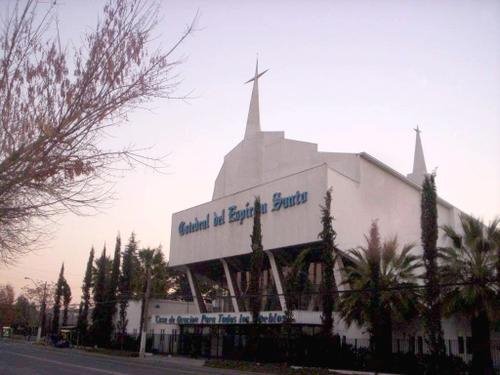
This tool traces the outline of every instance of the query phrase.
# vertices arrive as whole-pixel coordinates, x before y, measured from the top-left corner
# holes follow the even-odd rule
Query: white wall
[[[388,238],[397,235],[401,244],[413,242],[418,246],[420,242],[420,190],[402,175],[367,154],[318,152],[315,144],[285,139],[283,132],[261,132],[254,137],[245,139],[226,155],[224,163],[216,180],[213,201],[173,214],[170,255],[170,265],[179,265],[243,254],[249,252],[250,219],[241,224],[227,223],[216,229],[211,221],[209,229],[182,236],[178,234],[178,226],[181,221],[187,222],[204,218],[208,213],[213,221],[213,213],[225,209],[233,203],[241,207],[248,202],[252,204],[254,196],[260,195],[263,202],[270,204],[273,192],[279,191],[285,194],[291,194],[297,190],[308,191],[310,201],[302,207],[298,206],[284,211],[263,215],[264,248],[269,249],[304,243],[317,240],[319,217],[319,205],[327,187],[333,187],[333,212],[340,248],[347,249],[364,245],[364,234],[368,232],[372,220],[377,219],[383,237]],[[438,223],[455,226],[459,210],[439,199],[438,210]],[[318,165],[328,164],[328,177],[320,176],[322,172],[317,172]],[[441,232],[438,245],[444,244]]]
[[[400,245],[413,242],[416,246],[416,251],[420,251],[420,206],[421,198],[420,191],[376,165],[360,157],[360,181],[357,182],[344,176],[337,171],[329,169],[328,174],[328,185],[333,188],[332,212],[335,218],[334,227],[337,232],[337,241],[340,248],[345,250],[365,244],[364,235],[368,233],[372,221],[377,219],[382,238],[387,239],[397,235]],[[452,206],[448,207],[438,202],[438,226],[446,224],[455,225],[454,217],[456,213]],[[438,243],[439,247],[446,243],[441,230],[440,229]]]
[[[176,301],[161,299],[152,299],[149,304],[148,319],[148,333],[153,329],[155,333],[160,333],[160,329],[164,329],[166,333],[170,333],[170,329],[176,329],[178,325],[161,325],[151,324],[152,317],[156,315],[179,314],[189,314],[198,313],[195,306],[192,302]],[[126,332],[131,335],[140,334],[140,322],[142,301],[138,300],[130,300],[127,310],[127,316],[128,322]],[[115,325],[118,318],[118,313],[115,317]]]
[[[130,300],[127,309],[127,319],[128,321],[126,330],[128,334],[132,335],[133,334],[140,334],[140,328],[141,308],[142,302],[139,300]]]
[[[235,205],[242,209],[246,203],[253,207],[254,196],[260,196],[262,203],[267,203],[267,213],[262,215],[263,246],[265,250],[278,248],[316,241],[321,228],[319,207],[322,202],[327,184],[326,175],[327,165],[321,165],[314,168],[307,170],[219,199],[174,214],[172,220],[171,246],[169,263],[173,266],[250,253],[250,236],[252,228],[253,218],[246,218],[241,225],[239,222],[229,222],[228,213],[228,206]],[[307,193],[307,202],[288,208],[272,211],[272,198],[274,193],[281,192],[282,196],[294,194],[298,191]],[[206,217],[210,213],[210,228],[180,236],[178,229],[179,225],[182,221],[187,222]],[[220,213],[225,208],[225,225],[214,226],[212,221],[214,212]]]
[[[260,195],[262,202],[268,202],[268,213],[262,216],[264,250],[273,249],[316,241],[320,228],[320,208],[326,189],[333,187],[332,212],[335,220],[333,225],[337,233],[337,244],[343,251],[366,244],[364,235],[368,233],[372,221],[377,220],[383,240],[397,235],[400,244],[415,243],[415,253],[421,253],[420,238],[420,213],[421,191],[416,185],[397,172],[365,153],[358,154],[318,152],[315,144],[285,139],[283,132],[262,132],[256,136],[242,141],[232,151],[227,154],[215,184],[213,201],[173,214],[170,256],[170,265],[182,265],[250,253],[251,217],[241,224],[227,222],[227,207],[235,203],[240,208],[248,202],[252,204],[255,195]],[[208,212],[212,221],[214,211],[219,212],[226,208],[226,224],[215,228],[210,221],[210,228],[182,236],[177,232],[180,221],[190,222],[195,218],[202,219]],[[291,194],[298,190],[308,192],[308,203],[276,212],[270,211],[272,194],[279,191],[284,195]],[[439,198],[438,203],[438,226],[449,225],[457,228],[459,210]],[[349,327],[336,315],[335,322],[335,332],[353,338],[367,338],[366,328],[354,326]],[[456,318],[443,321],[445,338],[454,338],[463,331],[465,336],[469,324]],[[442,231],[439,232],[438,247],[446,244]],[[418,325],[414,327],[406,327],[408,331],[422,330]],[[315,314],[302,318],[318,319]],[[439,192],[439,177],[437,183]]]

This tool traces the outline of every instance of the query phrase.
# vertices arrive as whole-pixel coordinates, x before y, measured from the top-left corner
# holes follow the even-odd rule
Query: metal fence
[[[178,354],[211,358],[242,359],[245,355],[245,350],[249,341],[248,332],[240,331],[235,327],[231,330],[220,330],[215,327],[203,327],[207,328],[187,333],[159,334],[148,334],[148,349],[155,353],[172,354]],[[263,357],[270,361],[288,360],[291,355],[297,362],[314,362],[314,354],[322,344],[317,334],[319,331],[310,330],[308,334],[301,334],[293,333],[288,337],[270,332],[262,334],[259,338],[259,344],[261,352],[270,354]],[[413,355],[417,358],[429,353],[428,346],[425,340],[421,335],[416,337],[398,338],[393,338],[393,353]],[[459,337],[455,339],[445,339],[446,355],[460,358],[465,363],[469,363],[472,358],[471,337]],[[369,350],[369,338],[348,338],[341,336],[337,338],[340,349],[355,352],[361,350]],[[500,339],[493,339],[491,347],[492,356],[495,368],[500,371]]]

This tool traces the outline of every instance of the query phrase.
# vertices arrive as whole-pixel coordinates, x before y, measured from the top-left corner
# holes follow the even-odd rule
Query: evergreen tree
[[[261,211],[260,198],[256,196],[254,203],[253,226],[251,237],[251,247],[252,251],[250,263],[250,281],[248,290],[250,310],[253,324],[257,324],[261,308],[261,292],[259,282],[261,277],[264,260],[264,253],[262,244],[261,221]]]
[[[88,325],[88,314],[90,302],[90,290],[92,283],[92,268],[94,260],[94,249],[92,246],[89,256],[88,260],[85,274],[82,287],[82,296],[79,311],[78,317],[77,328],[79,333],[82,337],[86,337]]]
[[[151,289],[151,293],[154,298],[167,298],[168,294],[168,289],[169,285],[168,281],[170,276],[167,270],[167,264],[164,258],[161,246],[160,246],[155,250],[152,262],[152,270]]]
[[[65,279],[64,278],[64,262],[61,267],[60,272],[56,286],[54,297],[53,315],[52,320],[52,332],[57,334],[59,330],[59,322],[61,303]]]
[[[254,202],[253,213],[253,225],[251,237],[251,248],[252,250],[250,262],[250,277],[248,289],[249,299],[248,297],[249,306],[252,318],[252,322],[253,326],[250,331],[248,348],[250,354],[256,358],[258,350],[259,324],[259,318],[262,302],[260,282],[264,260],[264,253],[262,244],[261,221],[261,209],[260,198],[256,197]]]
[[[106,324],[104,325],[105,331],[103,334],[106,338],[106,342],[110,342],[113,329],[113,319],[116,312],[117,296],[116,296],[118,288],[120,273],[121,244],[121,240],[119,234],[116,239],[115,249],[111,272],[110,279],[107,285],[105,309]]]
[[[30,329],[37,326],[38,322],[38,317],[39,315],[35,304],[30,302],[27,297],[21,294],[17,298],[14,307],[14,312],[15,312],[13,324],[12,325],[18,328]]]
[[[93,293],[94,309],[92,313],[92,336],[95,343],[100,346],[104,346],[106,344],[105,325],[107,323],[105,299],[106,297],[106,277],[108,272],[107,267],[108,264],[106,256],[106,249],[105,245],[101,256],[96,263],[96,269],[95,282],[93,286]]]
[[[426,175],[422,187],[421,212],[421,238],[423,250],[423,257],[425,269],[424,279],[425,283],[424,298],[425,307],[424,314],[424,323],[431,356],[430,369],[430,373],[439,373],[438,365],[440,358],[444,356],[444,347],[443,334],[441,324],[441,309],[438,268],[437,261],[438,254],[437,247],[438,230],[437,217],[437,197],[435,183],[433,175]]]
[[[323,269],[322,270],[321,292],[322,304],[322,332],[325,337],[331,337],[333,326],[333,314],[335,301],[334,296],[337,290],[334,274],[334,257],[336,233],[332,226],[331,204],[332,200],[331,193],[331,188],[326,193],[324,199],[324,204],[321,208],[321,215],[322,230],[319,234],[322,244],[322,252],[321,256]]]
[[[62,325],[65,326],[67,325],[68,317],[69,304],[70,304],[72,296],[70,287],[66,280],[64,278],[63,287],[63,291],[62,295],[63,299],[63,320]]]
[[[131,296],[132,290],[132,280],[134,276],[134,266],[137,253],[137,249],[138,245],[135,239],[135,234],[132,233],[123,255],[122,270],[119,280],[118,294],[119,306],[119,316],[117,328],[120,334],[122,343],[123,343],[123,338],[126,333],[126,328],[128,323],[127,316],[127,312],[128,302]]]

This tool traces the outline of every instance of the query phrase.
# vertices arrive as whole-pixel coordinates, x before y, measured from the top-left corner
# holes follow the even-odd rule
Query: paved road
[[[0,339],[0,375],[35,375],[61,374],[65,375],[84,374],[88,375],[101,374],[109,375],[136,374],[158,375],[173,374],[187,375],[210,374],[224,374],[233,375],[250,374],[242,372],[207,368],[200,366],[200,362],[180,359],[164,359],[160,360],[153,358],[140,359],[136,358],[123,358],[87,353],[72,349],[60,349],[49,347],[43,347],[21,341],[19,342],[10,340]]]

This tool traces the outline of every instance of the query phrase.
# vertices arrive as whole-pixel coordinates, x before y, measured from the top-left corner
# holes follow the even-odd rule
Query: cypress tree
[[[261,213],[260,198],[256,197],[254,203],[253,228],[251,236],[251,244],[252,252],[250,264],[250,281],[248,290],[249,296],[249,302],[252,319],[253,324],[257,324],[261,306],[261,298],[259,282],[261,276],[264,259],[264,255],[262,243],[261,222]]]
[[[92,283],[92,267],[94,259],[94,249],[92,246],[89,256],[88,260],[85,274],[82,286],[82,296],[79,310],[77,326],[78,331],[80,335],[84,338],[86,337],[88,326],[88,314],[90,302],[90,290]]]
[[[250,262],[250,277],[248,290],[249,298],[249,305],[252,318],[252,322],[253,326],[249,335],[249,353],[256,358],[257,354],[259,332],[258,331],[259,316],[261,309],[261,304],[262,300],[261,296],[260,281],[264,259],[264,253],[262,244],[261,221],[261,211],[260,198],[256,197],[254,202],[253,213],[253,227],[251,236],[251,248],[252,250]]]
[[[434,175],[426,175],[422,186],[421,209],[421,238],[423,250],[423,257],[425,269],[424,279],[425,283],[424,300],[425,304],[424,319],[424,324],[428,341],[431,358],[430,367],[431,365],[430,373],[439,373],[438,362],[444,354],[444,349],[443,334],[441,324],[441,310],[439,280],[437,260],[438,253],[437,248],[438,229],[437,218],[437,198]]]
[[[92,334],[95,344],[102,346],[106,345],[105,326],[106,322],[107,324],[105,299],[106,297],[106,282],[107,268],[106,247],[104,246],[101,257],[96,263],[97,268],[96,271],[95,283],[93,286],[93,291],[94,309],[92,313]]]
[[[132,282],[134,275],[134,266],[137,253],[137,244],[134,233],[132,233],[123,255],[122,270],[119,280],[118,292],[119,308],[119,317],[117,327],[118,332],[119,330],[122,346],[123,344],[123,339],[126,333],[126,328],[128,323],[127,316],[127,312],[128,302],[131,296]]]
[[[332,336],[334,303],[334,294],[337,290],[334,275],[334,257],[336,233],[332,226],[331,204],[332,200],[331,193],[331,188],[326,193],[324,199],[324,204],[321,208],[321,215],[322,230],[319,234],[322,244],[321,243],[322,250],[321,257],[323,269],[322,270],[322,279],[320,288],[322,301],[322,332],[325,337],[329,338]]]
[[[66,327],[68,319],[68,314],[69,306],[72,296],[71,290],[69,285],[65,279],[64,280],[62,297],[63,295],[63,320],[62,325]]]
[[[111,273],[109,282],[107,284],[107,288],[105,302],[105,316],[106,322],[103,328],[106,330],[102,333],[104,334],[106,343],[110,341],[113,330],[113,319],[116,312],[116,296],[119,282],[120,272],[121,244],[121,240],[119,235],[117,235],[116,239],[114,256],[113,260]]]
[[[64,284],[65,281],[64,276],[64,262],[61,267],[55,291],[54,298],[53,314],[52,321],[52,332],[57,334],[59,330],[59,321],[61,305],[61,300],[63,292]]]

